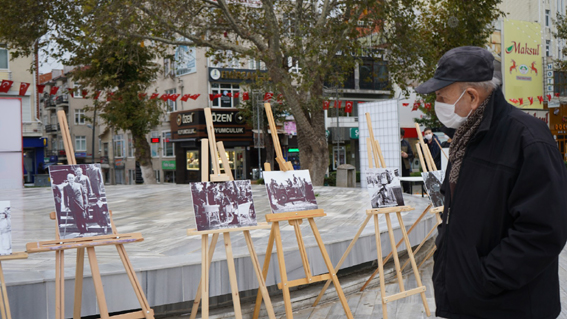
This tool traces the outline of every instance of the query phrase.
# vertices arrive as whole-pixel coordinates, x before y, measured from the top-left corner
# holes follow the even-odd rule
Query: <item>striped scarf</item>
[[[458,180],[461,167],[466,150],[466,148],[470,140],[475,134],[482,121],[485,109],[492,95],[490,94],[457,130],[451,143],[449,154],[449,160],[452,166],[449,178],[449,181],[451,185],[452,194],[455,186]]]

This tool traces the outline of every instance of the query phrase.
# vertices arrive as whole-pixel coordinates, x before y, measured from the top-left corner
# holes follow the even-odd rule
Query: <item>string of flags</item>
[[[413,104],[411,111],[416,111],[423,105],[424,109],[431,110],[432,104],[427,102],[427,103],[422,100],[416,100]],[[551,94],[548,94],[544,96],[537,96],[537,101],[541,104],[546,100],[551,101],[553,97]],[[513,104],[517,104],[517,106],[524,105],[524,98],[510,98],[509,101]],[[526,105],[529,101],[530,106],[534,104],[534,97],[527,97]],[[411,103],[405,102],[401,104],[405,107],[408,107]],[[554,96],[559,98],[560,94],[555,92]]]

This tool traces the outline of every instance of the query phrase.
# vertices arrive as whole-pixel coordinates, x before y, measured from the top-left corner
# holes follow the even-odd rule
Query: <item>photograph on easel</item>
[[[366,176],[367,188],[370,195],[372,208],[379,208],[399,206],[404,206],[404,201],[399,176],[398,169],[380,168],[371,168],[366,171]]]
[[[12,248],[11,225],[11,208],[10,201],[0,201],[0,255],[8,255],[12,254]]]
[[[318,209],[313,187],[308,170],[299,170],[297,171],[267,171],[263,172],[266,187],[270,203],[273,213],[279,213],[299,211]]]
[[[79,164],[77,165],[63,165],[51,166],[49,171],[57,216],[60,238],[64,239],[105,235],[112,232],[103,179],[100,164]]]
[[[191,183],[191,192],[195,214],[196,223],[198,231],[253,226],[257,226],[256,215],[252,196],[251,183],[249,180],[232,181],[215,183],[211,182],[201,182]]]
[[[444,197],[440,191],[444,178],[444,170],[437,170],[439,171],[426,172],[422,172],[422,175],[426,191],[429,196],[432,203],[433,207],[440,207],[444,205]]]

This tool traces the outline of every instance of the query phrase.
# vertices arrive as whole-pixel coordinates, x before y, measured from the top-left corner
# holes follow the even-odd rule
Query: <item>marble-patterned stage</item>
[[[193,300],[199,283],[201,270],[201,242],[199,236],[188,237],[185,230],[195,227],[191,197],[188,185],[165,184],[152,186],[106,186],[109,209],[113,210],[113,218],[119,233],[141,232],[145,240],[139,243],[126,244],[126,249],[151,306],[171,304]],[[28,260],[13,260],[3,262],[13,318],[55,318],[55,253],[50,253],[29,254]],[[365,189],[357,188],[315,187],[318,205],[328,213],[326,217],[315,219],[333,263],[337,263],[366,217],[365,212],[370,206],[369,197]],[[0,200],[11,200],[13,251],[24,251],[26,243],[54,239],[55,233],[55,221],[49,219],[49,213],[54,210],[51,188],[27,188],[21,190],[3,191]],[[140,308],[114,245],[96,248],[109,311],[112,312]],[[244,291],[258,288],[244,238],[238,231],[231,236],[238,279],[239,290]],[[218,242],[210,274],[210,295],[215,296],[231,294],[223,244]],[[376,260],[376,253],[373,224],[369,223],[342,268]],[[282,223],[282,235],[289,280],[304,277],[294,232],[291,226]],[[72,315],[75,255],[72,249],[65,252],[65,306],[67,316]],[[302,229],[313,274],[325,273],[326,269],[308,224],[304,222]],[[85,263],[85,278],[82,302],[82,316],[98,314],[94,290],[87,261]],[[417,208],[411,212],[404,213],[404,224],[408,229],[429,203],[427,198],[404,194],[405,204]],[[265,188],[261,185],[253,185],[253,194],[258,221],[265,221],[264,215],[270,213]],[[410,235],[411,245],[417,245],[435,224],[434,216],[428,213]],[[251,232],[259,259],[263,262],[270,229]],[[274,249],[267,281],[268,286],[275,285],[280,278]],[[380,227],[384,257],[391,251],[385,223],[382,215]],[[398,223],[393,219],[397,240],[401,238]]]

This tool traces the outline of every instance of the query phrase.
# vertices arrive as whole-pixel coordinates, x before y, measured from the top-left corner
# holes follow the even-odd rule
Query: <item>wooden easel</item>
[[[345,260],[364,229],[372,218],[374,219],[375,235],[377,250],[378,270],[375,272],[361,289],[362,292],[377,272],[380,276],[380,282],[383,319],[388,319],[387,308],[387,303],[408,297],[415,294],[420,294],[427,316],[430,316],[430,312],[425,295],[426,287],[422,285],[421,280],[409,239],[408,234],[417,224],[428,210],[430,206],[426,209],[416,221],[409,231],[406,231],[401,214],[403,212],[414,210],[413,207],[405,206],[372,209],[366,211],[367,216],[353,239],[337,265],[336,268],[337,271]],[[411,263],[418,287],[410,290],[405,290],[397,250],[403,240],[407,249],[408,256]],[[379,143],[374,137],[370,114],[366,112],[366,118],[370,136],[367,141],[369,168],[373,168],[373,163],[372,159],[374,159],[374,166],[380,168],[385,168],[386,166]],[[386,297],[384,271],[383,267],[385,262],[393,255],[398,284],[401,292]],[[383,260],[378,217],[379,214],[384,214],[387,224],[391,247],[392,252]],[[401,241],[396,244],[390,214],[395,213],[397,217],[403,237]],[[328,281],[319,294],[313,306],[316,306],[321,299],[330,282]]]
[[[11,319],[11,313],[9,305],[9,301],[7,291],[3,270],[1,262],[7,260],[24,259],[28,259],[28,254],[24,252],[16,252],[9,255],[4,255],[0,256],[0,274],[1,288],[0,311],[2,319]]]
[[[266,220],[272,224],[267,249],[265,256],[262,276],[266,279],[274,243],[275,241],[281,280],[277,287],[283,290],[283,296],[287,319],[293,319],[293,313],[291,305],[290,288],[326,280],[332,281],[335,285],[338,296],[347,318],[352,319],[353,317],[342,289],[315,222],[314,218],[326,216],[322,209],[313,210],[272,214],[266,215]],[[287,277],[282,241],[279,222],[287,222],[294,227],[295,232],[303,267],[305,274],[305,278],[289,281]],[[329,273],[314,276],[312,275],[300,226],[304,219],[307,219],[314,235]],[[282,171],[294,170],[291,162],[286,162],[283,157],[270,104],[265,102],[266,115],[268,119],[273,143],[276,153],[276,159]],[[262,295],[258,292],[253,318],[256,319],[259,317]],[[265,170],[270,171],[270,166],[266,165]]]
[[[231,232],[242,231],[244,235],[253,265],[259,284],[259,289],[262,294],[268,315],[269,319],[275,319],[275,315],[267,289],[264,278],[261,273],[260,264],[255,251],[250,233],[250,230],[270,228],[267,223],[258,223],[257,226],[201,231],[194,229],[188,229],[186,233],[190,236],[195,235],[200,235],[202,239],[202,248],[201,279],[193,305],[191,313],[190,319],[196,318],[199,305],[202,299],[201,314],[201,318],[205,319],[209,317],[209,271],[219,234],[223,234],[228,269],[233,302],[234,308],[235,318],[241,319],[242,317],[235,267],[230,236]],[[209,139],[201,139],[202,164],[202,181],[206,182],[210,180],[214,182],[221,181],[232,181],[234,180],[225,150],[222,142],[216,142],[212,117],[210,107],[204,110]],[[213,174],[209,174],[209,167],[208,163],[209,147],[208,143],[210,143],[210,150],[213,169]],[[222,174],[219,162],[219,154],[224,172]],[[208,242],[208,237],[210,233],[212,236],[210,244]]]
[[[101,319],[115,318],[126,319],[154,319],[154,312],[150,307],[126,252],[123,244],[144,241],[141,233],[118,234],[112,218],[113,213],[109,212],[112,229],[112,234],[110,235],[65,239],[60,239],[59,226],[56,224],[56,239],[50,241],[34,242],[26,244],[26,249],[28,253],[50,252],[55,250],[56,258],[56,277],[55,281],[56,291],[56,319],[65,319],[64,294],[64,251],[68,249],[77,249],[74,308],[73,319],[81,319],[81,309],[85,247],[87,251]],[[100,273],[95,251],[95,246],[115,245],[141,307],[142,310],[114,316],[109,316]],[[76,164],[74,152],[65,112],[61,110],[57,112],[69,165]],[[56,212],[52,212],[49,217],[53,220],[57,219]]]

